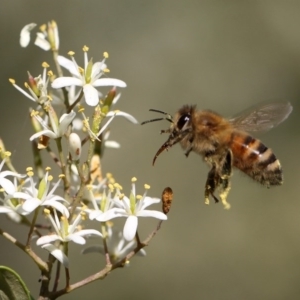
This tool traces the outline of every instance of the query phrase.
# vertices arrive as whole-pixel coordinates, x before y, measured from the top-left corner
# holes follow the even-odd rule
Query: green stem
[[[33,232],[35,228],[35,224],[37,219],[40,208],[41,207],[37,207],[34,212],[34,214],[31,224],[28,235],[26,246],[28,248],[30,248],[30,243],[32,235]]]
[[[72,105],[70,105],[67,109],[67,113],[70,113],[76,105],[80,102],[82,98],[84,93],[83,94],[83,89],[82,89],[79,95]]]
[[[105,254],[106,261],[106,265],[111,265],[110,256],[109,257],[109,252],[107,244],[107,237],[108,237],[106,228],[106,224],[105,222],[101,222],[101,228],[103,239],[103,243]]]
[[[59,159],[60,161],[62,174],[66,175],[63,178],[64,186],[64,190],[65,192],[68,191],[70,185],[69,182],[70,182],[69,178],[68,174],[69,175],[66,169],[66,165],[63,153],[61,141],[61,137],[56,139],[55,139],[57,146],[59,155]]]
[[[55,299],[78,288],[97,280],[104,279],[109,273],[115,269],[122,267],[137,253],[143,248],[146,246],[148,246],[153,237],[155,236],[161,227],[161,223],[164,221],[160,220],[157,226],[144,241],[137,245],[135,249],[133,250],[128,254],[121,260],[111,265],[107,265],[104,269],[78,282],[71,285],[67,288],[62,289],[51,295],[50,299]]]
[[[15,245],[29,256],[36,264],[39,268],[40,270],[44,271],[48,271],[49,268],[46,262],[43,261],[33,250],[29,248],[25,245],[21,243],[14,237],[8,233],[4,231],[0,228],[0,235],[1,235],[9,241]]]

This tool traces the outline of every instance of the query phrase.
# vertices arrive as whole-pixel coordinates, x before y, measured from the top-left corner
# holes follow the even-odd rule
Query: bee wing
[[[265,131],[269,130],[278,125],[282,122],[289,116],[292,111],[292,105],[288,102],[283,102],[281,103],[275,103],[263,104],[259,105],[240,114],[236,117],[229,119],[229,122],[233,124],[236,129],[243,131],[253,132],[258,131]]]

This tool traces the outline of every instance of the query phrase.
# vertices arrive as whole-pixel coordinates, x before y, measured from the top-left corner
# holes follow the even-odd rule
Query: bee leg
[[[161,129],[160,134],[167,133],[171,133],[170,129],[166,129],[168,130],[162,130]]]
[[[185,156],[188,157],[190,153],[193,149],[192,145],[185,153]]]
[[[227,201],[227,197],[229,193],[231,187],[230,184],[230,177],[232,173],[232,160],[233,158],[231,150],[228,150],[227,154],[226,155],[224,163],[222,167],[220,181],[220,188],[221,190],[219,194],[220,197],[225,209],[230,209],[230,205]]]
[[[208,174],[207,180],[205,186],[205,204],[207,204],[208,205],[210,201],[209,198],[211,195],[215,201],[215,203],[217,203],[219,202],[218,198],[214,195],[214,192],[216,189],[218,187],[220,178],[216,171],[216,167],[214,165]]]
[[[185,153],[185,156],[188,157],[190,153],[193,149],[192,145],[191,147],[190,145],[188,149]],[[189,138],[189,143],[192,144],[194,139],[195,138],[191,138],[190,140]]]

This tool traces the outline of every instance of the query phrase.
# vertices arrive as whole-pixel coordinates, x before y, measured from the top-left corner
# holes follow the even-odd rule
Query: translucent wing
[[[258,131],[265,131],[269,130],[278,125],[286,119],[291,113],[293,108],[289,102],[275,103],[263,104],[259,105],[240,114],[236,117],[228,120],[233,124],[235,128],[239,130],[251,132]]]

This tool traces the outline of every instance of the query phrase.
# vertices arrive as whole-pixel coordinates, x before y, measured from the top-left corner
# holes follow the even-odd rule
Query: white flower
[[[35,45],[38,46],[44,50],[47,51],[51,49],[56,52],[59,48],[59,38],[58,29],[57,25],[55,21],[50,21],[52,22],[48,22],[48,29],[46,25],[42,25],[40,28],[41,32],[38,32],[37,35],[35,42]]]
[[[106,239],[107,243],[107,247],[109,250],[110,259],[113,263],[118,261],[122,259],[133,250],[136,246],[136,242],[137,241],[133,240],[129,242],[125,240],[122,234],[122,232],[118,232],[114,230],[113,231],[111,227],[107,227],[107,237]],[[82,254],[92,253],[96,252],[105,255],[105,250],[103,245],[92,245],[82,250]],[[146,251],[144,249],[140,249],[137,253],[137,255],[141,256],[145,256],[146,255]]]
[[[50,191],[50,185],[53,178],[47,171],[42,180],[40,181],[38,189],[35,188],[35,184],[32,177],[34,172],[30,171],[28,173],[29,178],[30,186],[24,188],[22,192],[16,192],[12,194],[13,198],[20,198],[26,201],[22,205],[23,210],[29,213],[33,211],[40,206],[50,206],[56,209],[68,217],[69,216],[69,212],[65,205],[63,205],[60,201],[68,203],[64,198],[58,195],[54,195],[54,193],[61,181],[61,178]]]
[[[28,72],[29,77],[28,79],[29,85],[26,81],[24,86],[28,89],[29,93],[27,92],[15,83],[15,80],[10,78],[9,81],[15,88],[29,99],[37,103],[43,104],[48,98],[48,94],[47,89],[49,81],[49,77],[47,77],[47,68],[50,66],[46,63],[42,64],[43,68],[43,74],[36,77],[35,78]]]
[[[50,21],[52,22],[48,22],[48,28],[46,24],[45,24],[41,26],[40,27],[41,32],[37,32],[37,36],[35,41],[35,45],[38,46],[44,50],[47,51],[51,49],[56,52],[59,48],[59,40],[58,29],[57,25],[55,21]],[[27,47],[30,41],[30,33],[33,28],[35,28],[36,24],[35,23],[31,23],[23,27],[20,34],[20,45],[23,47]]]
[[[20,223],[22,219],[22,216],[20,215],[25,215],[30,214],[24,210],[19,200],[11,197],[11,195],[6,195],[6,196],[4,199],[0,198],[0,203],[2,203],[2,205],[0,207],[0,213],[6,213],[8,217],[12,220],[17,223]]]
[[[15,172],[6,170],[7,171],[1,171],[3,166],[5,162],[5,159],[3,159],[0,165],[0,186],[4,189],[7,194],[13,194],[16,190],[15,186],[10,180],[5,177],[10,176],[11,176],[19,178],[22,178],[26,176],[16,173]]]
[[[30,41],[30,34],[31,30],[37,25],[35,23],[31,23],[26,25],[22,28],[20,35],[20,43],[21,47],[27,47]]]
[[[99,102],[99,97],[97,89],[94,87],[105,86],[109,86],[126,87],[126,83],[122,80],[111,78],[100,78],[105,72],[106,68],[105,59],[108,55],[106,53],[104,59],[100,62],[93,63],[92,60],[88,61],[87,50],[88,52],[88,47],[83,47],[84,53],[84,69],[80,68],[77,64],[73,56],[73,52],[70,52],[71,57],[72,61],[62,56],[58,56],[57,60],[60,65],[68,70],[75,77],[60,77],[55,79],[52,84],[52,88],[60,88],[74,85],[82,87],[84,94],[86,103],[91,106],[96,106]]]
[[[57,241],[66,242],[74,241],[74,243],[81,244],[85,244],[86,242],[84,236],[96,235],[102,237],[102,235],[99,231],[92,229],[81,230],[79,225],[82,220],[84,213],[78,214],[76,218],[72,224],[69,224],[68,220],[66,215],[63,215],[60,221],[55,210],[54,211],[54,219],[48,210],[45,210],[51,223],[55,231],[55,234],[46,235],[41,237],[37,240],[37,245],[41,246],[47,250],[63,264],[68,269],[68,259],[62,250],[58,249],[50,243]]]
[[[93,209],[87,209],[87,207],[84,211],[89,214],[90,221],[95,219],[95,220],[99,221],[100,216],[105,212],[109,210],[113,207],[114,203],[111,196],[111,192],[109,189],[108,196],[106,196],[106,194],[105,189],[102,193],[102,196],[98,199],[94,196],[94,192],[90,189],[89,190],[89,194],[88,198],[91,202],[93,206]],[[97,200],[100,202],[98,206]]]
[[[77,114],[73,111],[72,111],[68,114],[63,114],[60,118],[58,122],[57,117],[52,107],[51,107],[49,111],[48,112],[51,125],[51,129],[46,122],[35,112],[33,111],[31,115],[41,124],[44,129],[44,130],[41,131],[36,133],[30,137],[30,141],[31,141],[43,135],[55,139],[62,137],[66,132],[69,126]]]
[[[127,113],[117,110],[115,111],[107,112],[106,117],[110,117],[106,123],[101,127],[97,134],[93,133],[88,122],[88,118],[85,115],[83,111],[82,113],[84,121],[82,122],[86,129],[92,139],[96,139],[100,141],[100,139],[98,138],[108,127],[108,126],[113,120],[116,116],[122,116],[124,117],[131,122],[135,124],[139,123],[138,122],[133,116]],[[114,147],[117,144],[117,146],[114,148],[118,148],[118,144],[118,143],[114,143]],[[79,126],[75,129],[79,129],[81,127]]]
[[[143,196],[139,199],[136,195],[135,188],[135,184],[136,178],[132,178],[132,188],[131,193],[129,198],[122,195],[119,200],[114,201],[117,207],[111,209],[99,216],[98,219],[99,221],[104,222],[112,219],[118,217],[126,217],[127,219],[124,226],[123,235],[127,241],[131,241],[135,236],[137,230],[138,222],[138,217],[152,217],[163,220],[167,220],[167,216],[163,213],[158,211],[146,210],[145,208],[155,203],[159,203],[161,199],[148,197],[146,195],[147,191],[150,187],[148,185],[144,185],[146,190]]]
[[[99,131],[97,135],[98,136],[105,131],[105,130],[108,126],[113,120],[116,116],[120,116],[124,117],[128,120],[134,124],[138,124],[138,121],[131,115],[127,113],[117,110],[115,111],[111,111],[106,114],[106,117],[110,117],[110,118],[105,124]]]

